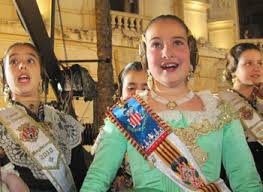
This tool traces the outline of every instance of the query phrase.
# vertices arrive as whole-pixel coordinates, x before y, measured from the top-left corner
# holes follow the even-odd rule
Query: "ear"
[[[193,35],[189,35],[188,38],[188,44],[190,51],[190,61],[193,68],[193,72],[195,71],[196,67],[197,63],[198,65],[199,58],[197,44],[197,42]]]

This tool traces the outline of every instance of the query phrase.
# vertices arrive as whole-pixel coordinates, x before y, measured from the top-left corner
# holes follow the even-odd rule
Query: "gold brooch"
[[[245,120],[251,120],[253,117],[253,110],[248,107],[244,106],[239,109],[240,114],[240,118],[244,119]]]
[[[37,140],[39,131],[37,127],[34,125],[27,123],[23,124],[18,128],[18,130],[20,133],[19,135],[21,140],[23,141],[30,142],[35,142]]]

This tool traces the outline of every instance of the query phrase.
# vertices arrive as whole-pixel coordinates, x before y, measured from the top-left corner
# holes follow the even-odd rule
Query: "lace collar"
[[[35,120],[39,122],[40,120],[41,122],[44,121],[45,117],[44,109],[44,105],[41,101],[38,108],[38,113],[36,114],[33,112],[27,107],[21,103],[17,101],[12,100],[10,103],[12,105],[16,105],[24,109],[27,113],[29,115]]]
[[[200,122],[205,119],[207,119],[211,122],[214,122],[218,119],[216,118],[220,112],[217,108],[218,103],[218,99],[209,91],[202,91],[195,93],[199,96],[203,102],[205,107],[205,110],[203,111],[185,111],[169,110],[165,110],[158,113],[159,116],[164,120],[169,122],[172,121],[178,121],[182,118],[182,114],[188,119],[189,123],[196,122]]]

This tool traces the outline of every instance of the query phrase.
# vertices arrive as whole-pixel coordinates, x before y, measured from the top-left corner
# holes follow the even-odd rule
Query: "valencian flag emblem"
[[[134,127],[140,126],[143,119],[142,115],[131,107],[126,111],[126,115],[130,118],[128,118],[128,121],[133,128],[136,128]]]
[[[28,123],[24,123],[26,124],[22,124],[18,129],[18,130],[20,133],[19,135],[21,140],[23,141],[30,142],[35,142],[37,140],[39,131],[38,128],[31,124],[31,125]]]

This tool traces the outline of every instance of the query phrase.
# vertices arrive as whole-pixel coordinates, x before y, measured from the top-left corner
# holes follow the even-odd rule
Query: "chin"
[[[162,85],[168,88],[174,88],[178,85],[176,83],[168,82],[165,82],[161,83]]]

